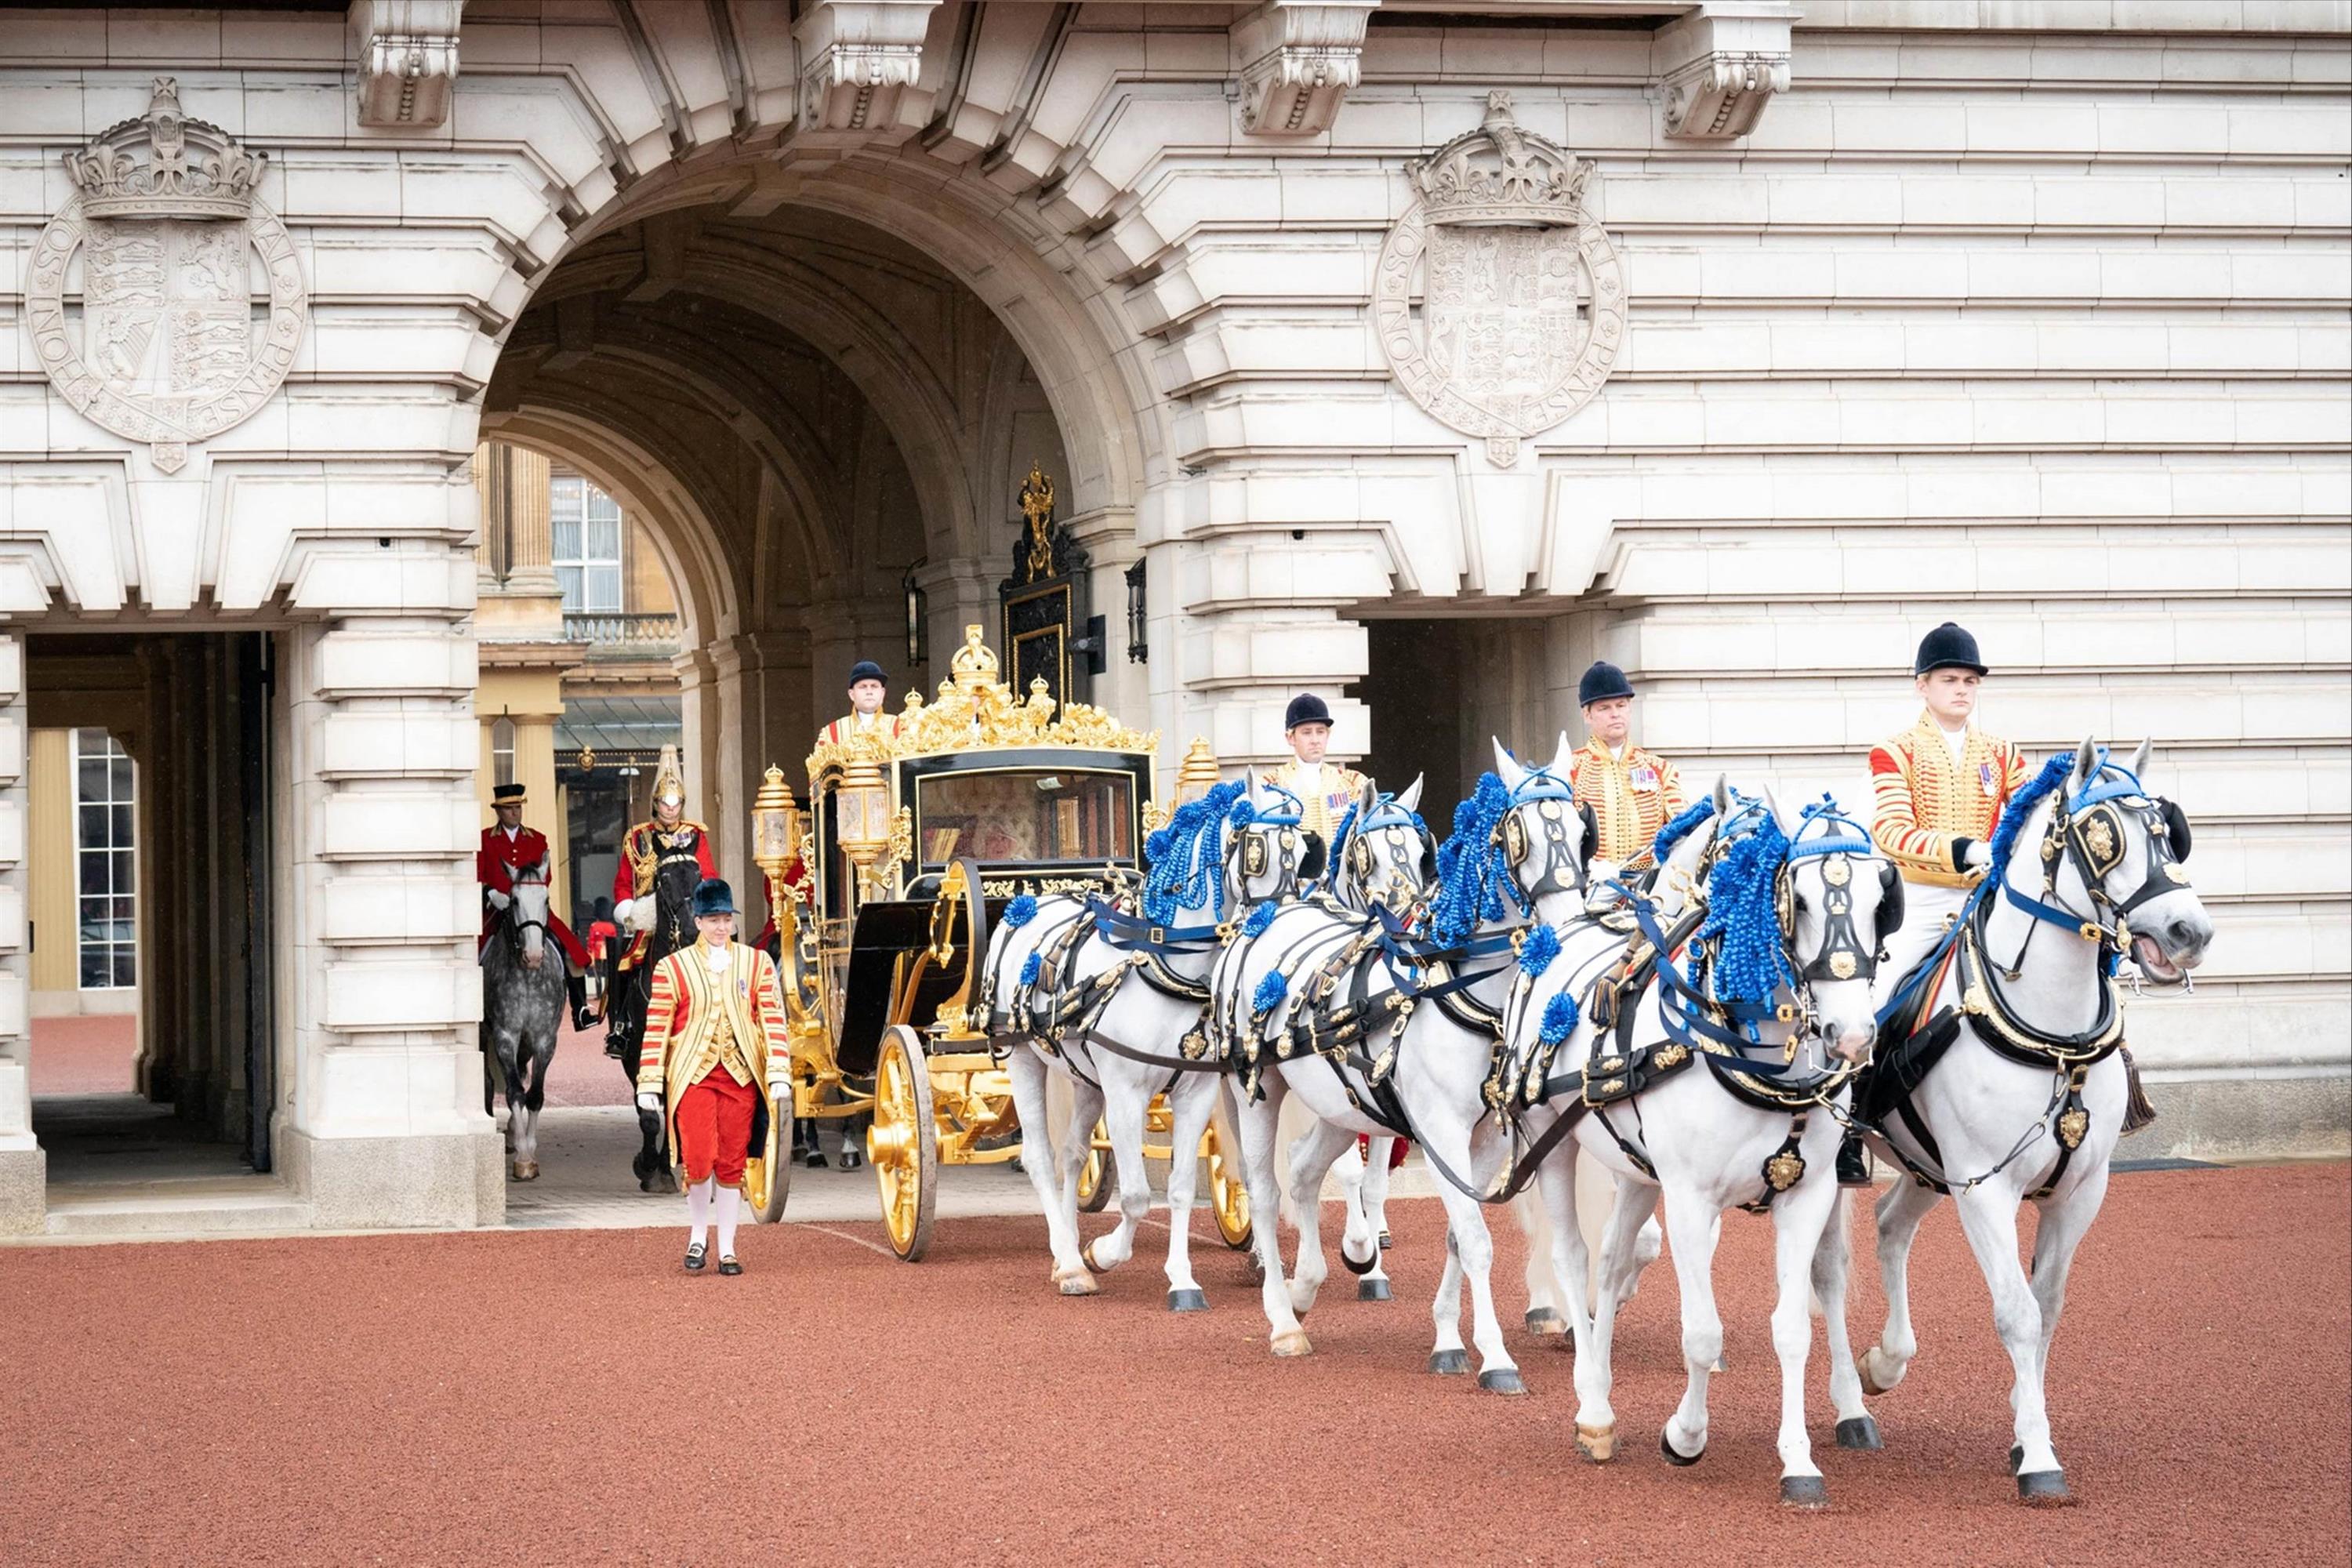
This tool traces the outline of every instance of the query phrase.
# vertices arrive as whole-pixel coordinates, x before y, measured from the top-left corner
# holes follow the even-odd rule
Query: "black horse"
[[[626,972],[608,972],[607,1051],[617,1056],[634,1088],[641,1055],[653,969],[669,954],[690,944],[697,936],[691,912],[693,892],[702,878],[698,864],[690,848],[667,854],[657,866],[651,894],[657,913],[642,958]],[[673,1190],[667,1139],[667,1113],[638,1109],[643,1144],[632,1163],[642,1191],[651,1193]],[[616,966],[625,945],[619,944],[610,963]]]

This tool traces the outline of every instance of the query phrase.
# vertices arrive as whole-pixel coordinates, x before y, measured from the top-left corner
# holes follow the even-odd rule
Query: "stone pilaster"
[[[26,721],[25,645],[22,637],[0,634],[0,1234],[38,1232],[46,1212],[46,1158],[30,1127],[29,1062],[29,963],[25,920],[28,863],[26,838],[29,733]]]

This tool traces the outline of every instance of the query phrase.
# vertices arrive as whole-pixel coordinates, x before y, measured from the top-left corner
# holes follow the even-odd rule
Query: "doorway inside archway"
[[[271,953],[285,891],[274,803],[283,798],[275,685],[276,633],[130,632],[37,635],[26,639],[32,1130],[46,1152],[52,1229],[136,1230],[145,1202],[164,1195],[179,1205],[273,1170],[273,1127],[285,1098],[273,1043],[278,1004]]]

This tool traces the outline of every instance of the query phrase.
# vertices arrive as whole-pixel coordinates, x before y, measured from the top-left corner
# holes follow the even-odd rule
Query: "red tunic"
[[[672,841],[672,853],[679,847],[676,841],[690,836],[692,851],[703,879],[717,879],[719,873],[711,849],[709,829],[698,823],[683,819],[673,828],[663,830],[656,821],[640,822],[625,835],[611,894],[616,910],[622,902],[654,896],[656,873],[665,850],[656,838],[664,836]],[[631,935],[617,967],[632,969],[641,961],[650,942],[650,931],[637,931]]]
[[[520,828],[510,837],[504,829],[495,825],[482,830],[477,855],[477,878],[485,889],[512,895],[515,872],[536,868],[544,881],[551,871],[551,849],[544,836],[528,826]],[[584,947],[551,908],[548,916],[548,935],[558,944],[573,968],[584,973],[590,963]],[[483,919],[478,944],[478,958],[486,948],[502,913],[483,899]]]

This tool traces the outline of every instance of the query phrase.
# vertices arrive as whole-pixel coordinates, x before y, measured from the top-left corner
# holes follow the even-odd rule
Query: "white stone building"
[[[1094,700],[1235,761],[1275,753],[1283,700],[1314,688],[1339,710],[1341,748],[1452,799],[1497,735],[1527,749],[1575,724],[1574,677],[1598,653],[1633,673],[1644,741],[1685,763],[1860,800],[1864,747],[1913,717],[1906,660],[1927,626],[1961,616],[1998,666],[1985,719],[2032,747],[2157,735],[2162,779],[2199,821],[2196,872],[2223,933],[2195,998],[2137,1003],[2132,1035],[2169,1115],[2140,1153],[2343,1150],[2347,1128],[2352,516],[2352,6],[2340,0],[1362,0],[1234,5],[874,0],[353,0],[351,5],[0,11],[0,1229],[43,1225],[45,1162],[26,1082],[25,732],[57,641],[170,637],[177,684],[143,711],[179,832],[147,852],[184,858],[141,915],[184,949],[177,990],[147,999],[149,1051],[213,1067],[211,1096],[320,1226],[495,1222],[504,1183],[475,1053],[476,443],[518,442],[589,474],[655,530],[680,597],[691,791],[745,884],[743,816],[763,765],[800,758],[856,656],[904,646],[910,573],[942,650],[993,610],[1031,462],[1053,475],[1113,632]],[[1141,560],[1143,660],[1128,656],[1126,571]],[[260,901],[223,913],[254,856]]]

